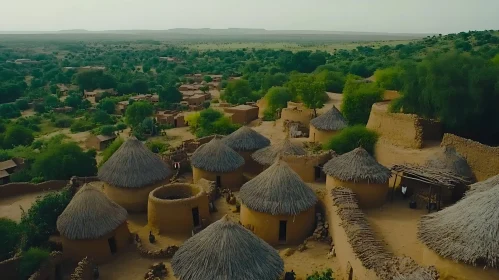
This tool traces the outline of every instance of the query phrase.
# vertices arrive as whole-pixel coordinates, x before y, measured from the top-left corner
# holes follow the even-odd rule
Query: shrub
[[[146,146],[154,153],[161,153],[166,152],[169,146],[168,144],[158,141],[148,141],[147,143],[146,141]]]
[[[15,221],[5,218],[0,218],[0,261],[13,257],[18,247],[21,233],[19,225]]]
[[[115,126],[110,125],[107,125],[100,127],[99,132],[101,135],[105,135],[109,136],[113,135],[116,129]]]
[[[354,125],[357,124],[367,124],[372,106],[373,104],[382,100],[382,96],[383,90],[375,83],[363,83],[356,81],[356,77],[350,76],[347,80],[344,91],[343,98],[342,112],[350,124]]]
[[[29,169],[27,168],[23,168],[23,169],[14,173],[10,175],[10,178],[11,182],[29,182],[32,180],[32,176]]]
[[[29,108],[29,104],[27,100],[25,99],[18,99],[15,103],[15,104],[19,110],[27,110]]]
[[[87,120],[83,119],[79,119],[75,121],[74,121],[70,127],[70,131],[73,133],[81,132],[91,130],[94,126],[94,124]]]
[[[3,118],[13,118],[20,117],[21,115],[21,113],[16,105],[12,103],[8,103],[4,104],[0,104],[0,117]]]
[[[42,249],[34,247],[29,249],[29,250],[22,254],[20,263],[19,264],[19,273],[20,279],[28,279],[44,262],[48,260],[50,255],[49,251]]]
[[[57,118],[54,123],[54,126],[60,128],[70,128],[73,123],[73,119],[65,116],[62,117],[58,118]]]
[[[47,110],[44,104],[42,103],[36,103],[34,106],[34,111],[38,113],[45,113]]]
[[[202,105],[204,109],[205,109],[209,108],[211,104],[210,101],[204,101]]]
[[[127,127],[128,126],[124,123],[120,123],[116,124],[116,130],[120,131],[126,129]]]
[[[336,135],[331,138],[324,146],[325,149],[330,149],[334,151],[339,154],[343,154],[353,150],[358,147],[361,146],[371,154],[374,154],[375,145],[378,139],[378,135],[376,132],[369,130],[366,127],[359,125],[356,126],[348,127],[344,129]]]
[[[124,142],[124,140],[120,137],[116,138],[102,153],[102,159],[99,163],[99,167],[103,165],[121,146]]]
[[[264,112],[263,117],[263,121],[272,121],[276,120],[276,116],[275,112],[273,112],[267,108]]]
[[[330,269],[328,269],[321,273],[320,273],[316,271],[313,275],[309,276],[307,276],[306,280],[334,280],[333,275],[333,271]]]
[[[30,145],[33,141],[34,139],[33,132],[29,129],[19,125],[12,125],[7,128],[7,129],[4,136],[3,142],[3,146],[6,148],[12,148],[19,145],[26,146]]]

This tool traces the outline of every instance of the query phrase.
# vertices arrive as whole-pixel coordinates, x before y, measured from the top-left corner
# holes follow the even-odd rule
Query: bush
[[[10,181],[13,182],[29,182],[32,180],[32,176],[29,169],[27,168],[23,168],[23,169],[14,173],[10,175]]]
[[[103,135],[107,135],[108,136],[114,135],[115,130],[116,130],[115,126],[110,125],[106,125],[99,128],[99,134]]]
[[[373,104],[382,100],[382,96],[383,90],[375,83],[364,83],[356,81],[356,77],[350,76],[346,82],[343,97],[342,112],[349,123],[353,125],[358,124],[367,124],[372,106]]]
[[[21,115],[21,113],[16,105],[12,103],[8,103],[6,104],[0,104],[0,117],[3,118],[9,119],[12,118],[20,117]]]
[[[378,139],[378,135],[376,132],[372,131],[361,125],[356,126],[348,127],[344,129],[336,135],[331,138],[324,146],[325,149],[330,149],[334,151],[339,154],[343,154],[353,150],[358,147],[362,147],[366,150],[372,155],[374,154],[375,145]]]
[[[13,257],[18,247],[20,239],[21,231],[19,225],[15,221],[5,218],[0,218],[0,261]]]
[[[25,99],[18,99],[15,103],[15,104],[19,110],[27,110],[29,108],[29,104],[27,100]]]
[[[99,167],[103,165],[121,146],[124,142],[124,140],[120,137],[116,138],[102,153],[102,159],[99,163]]]
[[[272,121],[276,120],[276,113],[271,110],[270,111],[268,107],[264,112],[263,115],[263,121]]]
[[[19,264],[19,273],[20,279],[28,279],[44,262],[48,260],[50,255],[49,251],[34,247],[36,248],[30,248],[29,250],[22,254],[20,263]]]
[[[307,276],[306,280],[334,280],[333,276],[333,272],[331,269],[327,269],[327,270],[321,273],[320,273],[316,271],[313,275],[309,276]]]
[[[205,109],[209,108],[211,104],[210,101],[204,101],[202,105],[204,109]]]
[[[65,116],[62,117],[58,118],[57,118],[54,123],[54,126],[60,128],[70,128],[73,123],[73,119]]]
[[[83,119],[79,119],[75,121],[74,121],[70,127],[70,131],[73,133],[81,132],[91,130],[93,127],[94,129],[94,124],[87,120]]]
[[[120,131],[126,129],[127,127],[128,126],[124,123],[120,123],[116,124],[116,130]]]
[[[28,146],[32,143],[34,139],[33,132],[29,129],[19,125],[12,125],[7,128],[7,129],[4,136],[3,142],[3,146],[6,148],[12,148],[16,146],[22,145],[23,146]]]
[[[161,153],[166,152],[169,146],[168,144],[158,141],[148,141],[147,143],[146,141],[146,146],[154,153]]]

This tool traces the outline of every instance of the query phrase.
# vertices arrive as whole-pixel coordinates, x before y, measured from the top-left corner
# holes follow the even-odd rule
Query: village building
[[[85,257],[91,258],[97,263],[107,262],[117,253],[124,250],[130,244],[130,233],[127,224],[127,211],[123,208],[112,201],[97,188],[87,183],[79,190],[57,220],[57,229],[61,235],[63,252],[64,256],[74,261],[79,261]]]
[[[104,193],[112,200],[126,209],[130,212],[145,212],[147,208],[149,193],[156,188],[168,182],[172,174],[171,169],[157,155],[153,153],[141,142],[134,137],[130,137],[102,166],[98,172],[98,178],[104,182]]]
[[[15,172],[18,168],[19,165],[23,163],[21,159],[11,159],[1,162],[0,163],[0,184],[5,184],[10,182],[10,175]]]
[[[258,150],[270,146],[270,140],[254,130],[246,126],[243,126],[237,130],[229,135],[223,138],[223,142],[228,146],[240,154],[245,160],[244,171],[252,173],[257,173],[261,172],[261,168],[259,164],[253,160],[251,156],[254,152]]]
[[[87,138],[85,142],[85,146],[90,149],[94,149],[98,151],[101,151],[107,148],[117,137],[117,136],[113,134],[114,135],[91,135]]]
[[[194,94],[190,96],[186,96],[182,99],[185,101],[187,101],[190,106],[201,106],[204,102],[206,99],[205,100],[205,95],[200,93],[201,94]]]
[[[281,112],[281,119],[285,124],[285,121],[299,123],[306,127],[309,127],[310,121],[313,117],[314,113],[312,109],[307,108],[304,104],[288,101],[287,108],[283,108]]]
[[[230,221],[228,217],[224,216],[223,218],[215,222],[199,233],[187,240],[174,255],[171,262],[174,276],[180,280],[195,280],[218,279],[245,280],[276,280],[280,278],[284,271],[284,263],[277,251],[265,242],[236,222]]]
[[[253,121],[254,120],[258,119],[258,115],[259,109],[257,106],[243,105],[239,105],[237,106],[224,108],[224,112],[228,114],[229,114],[230,117],[233,123],[241,124],[242,125],[247,124]]]
[[[168,125],[171,127],[183,127],[187,126],[187,123],[186,123],[184,114],[179,112],[167,110],[163,111],[158,111],[155,115],[156,120],[159,124]]]
[[[385,203],[389,189],[388,182],[391,175],[391,171],[377,162],[364,148],[360,147],[347,153],[333,158],[324,165],[323,169],[327,176],[326,182],[326,186],[328,190],[338,187],[343,187],[351,189],[356,195],[358,202],[360,208],[364,208],[379,207]]]
[[[244,158],[225,144],[220,139],[214,138],[209,142],[200,146],[196,150],[191,157],[191,162],[193,174],[193,180],[196,184],[201,178],[208,180],[217,182],[216,183],[217,188],[235,190],[239,190],[243,182],[243,172]]]
[[[499,223],[498,209],[499,201],[499,177],[497,176],[486,182],[479,183],[471,186],[471,191],[459,202],[442,210],[422,217],[418,227],[418,239],[432,251],[425,253],[428,262],[440,269],[449,268],[446,273],[450,278],[477,279],[499,279],[499,244],[497,238]]]
[[[156,230],[161,234],[191,234],[195,228],[202,228],[208,225],[210,213],[209,206],[209,198],[207,193],[199,186],[194,184],[175,183],[156,188],[149,194],[148,207],[148,222],[149,226]]]
[[[285,244],[301,244],[307,237],[311,235],[315,226],[315,206],[318,200],[313,190],[305,184],[298,174],[291,169],[284,161],[278,160],[266,170],[242,186],[239,195],[241,202],[241,209],[240,218],[242,224],[268,243],[272,245]]]
[[[310,141],[324,144],[340,131],[348,126],[347,120],[343,116],[339,110],[334,106],[330,110],[323,114],[315,118],[310,121],[310,128],[309,133]]]
[[[129,101],[121,101],[116,104],[116,111],[120,114],[125,114],[126,110],[129,105]]]

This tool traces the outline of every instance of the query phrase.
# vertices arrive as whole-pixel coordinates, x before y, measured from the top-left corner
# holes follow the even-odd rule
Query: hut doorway
[[[221,182],[221,176],[217,175],[216,178],[216,186],[217,188],[221,188],[222,187]]]
[[[59,263],[57,266],[56,264],[55,271],[55,280],[61,280],[63,279],[62,275],[61,266]]]
[[[174,127],[176,128],[178,124],[177,123],[177,119],[174,119]]]
[[[111,254],[115,254],[117,251],[117,249],[116,240],[114,236],[108,239],[108,241],[109,246],[111,253]]]
[[[198,227],[200,224],[199,208],[197,207],[193,208],[192,209],[192,215],[194,227]]]
[[[279,228],[279,242],[281,242],[285,243],[287,238],[287,221],[280,221]]]

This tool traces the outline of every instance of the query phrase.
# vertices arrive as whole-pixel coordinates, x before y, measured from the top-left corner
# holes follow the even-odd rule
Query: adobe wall
[[[267,213],[263,213],[251,210],[243,204],[241,204],[240,221],[243,225],[265,241],[271,245],[277,245],[282,244],[279,240],[279,233],[280,221],[287,221],[286,234],[286,240],[285,244],[290,244],[295,245],[300,244],[308,237],[312,234],[315,226],[315,207],[311,207],[311,208],[302,212],[297,215],[272,215]]]
[[[42,191],[55,190],[59,190],[63,188],[68,184],[69,180],[51,180],[36,184],[25,182],[21,182],[9,183],[4,185],[0,185],[0,197],[8,197],[40,192]],[[95,177],[76,177],[77,183],[81,185],[87,182],[91,182],[99,180]]]
[[[192,168],[193,176],[193,182],[196,183],[201,179],[205,179],[211,181],[216,181],[217,175],[220,176],[221,184],[221,189],[229,189],[233,191],[238,191],[242,185],[244,180],[243,173],[243,167],[239,168],[233,172],[219,173],[214,173],[199,169],[193,166]]]
[[[312,125],[310,125],[309,136],[309,141],[312,142],[323,144],[327,143],[332,137],[340,132],[341,131],[330,131],[322,130],[318,129]]]
[[[384,184],[375,184],[364,182],[347,182],[339,180],[328,175],[326,179],[326,186],[331,189],[339,187],[349,188],[351,190],[356,194],[357,201],[360,208],[373,208],[382,206],[386,201],[387,196],[389,189],[388,182]]]
[[[315,166],[325,163],[331,159],[331,154],[327,152],[326,153],[306,155],[302,156],[283,156],[282,159],[284,161],[300,176],[303,181],[308,182],[315,182]]]
[[[149,193],[156,188],[169,183],[169,180],[167,179],[152,185],[140,188],[122,188],[113,186],[106,183],[103,184],[103,191],[110,199],[124,208],[129,212],[146,212],[147,210],[148,201]]]
[[[208,195],[196,185],[179,183],[177,184],[170,184],[156,189],[150,193],[148,204],[148,223],[150,227],[158,230],[160,234],[166,234],[170,233],[177,234],[190,234],[194,228],[194,224],[192,212],[192,208],[198,208],[200,222],[203,220],[209,221],[210,216]],[[172,196],[179,198],[177,199],[167,199]],[[202,225],[207,227],[207,224]]]
[[[300,109],[296,108],[292,107],[294,108],[283,108],[281,114],[281,120],[286,121],[286,120],[295,122],[299,122],[303,124],[305,126],[309,126],[310,120],[311,120],[313,115],[313,111],[309,109]]]
[[[455,148],[458,153],[465,157],[478,181],[481,181],[496,175],[499,174],[499,147],[493,147],[485,145],[475,141],[464,138],[451,134],[445,133],[440,146],[451,146]]]
[[[266,98],[264,97],[260,99],[256,102],[256,103],[259,108],[258,117],[259,118],[263,118],[264,114],[264,112],[267,108],[268,106],[268,102]]]
[[[125,222],[112,232],[105,235],[98,239],[92,240],[71,240],[61,236],[64,258],[72,260],[76,262],[85,257],[90,257],[96,264],[104,263],[110,260],[114,256],[111,253],[108,241],[109,238],[114,237],[116,241],[117,249],[118,253],[127,248],[130,243],[130,238],[131,236],[128,227],[127,222]]]

